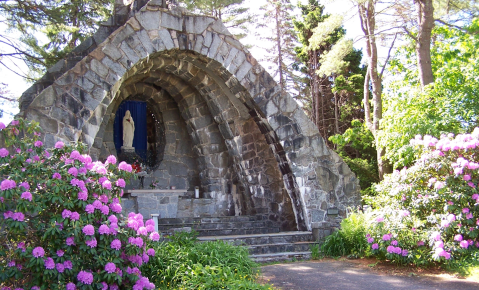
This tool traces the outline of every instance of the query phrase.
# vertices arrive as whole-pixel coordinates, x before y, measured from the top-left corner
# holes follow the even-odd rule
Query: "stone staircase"
[[[316,244],[313,240],[313,236],[311,232],[301,232],[297,231],[285,232],[280,232],[278,227],[261,215],[255,216],[240,216],[218,217],[188,218],[169,218],[159,219],[158,224],[159,233],[168,233],[185,228],[189,228],[193,229],[199,233],[198,241],[209,241],[220,240],[237,245],[243,245],[249,247],[250,257],[257,262],[262,263],[280,261],[286,261],[307,259],[311,257],[310,246]]]

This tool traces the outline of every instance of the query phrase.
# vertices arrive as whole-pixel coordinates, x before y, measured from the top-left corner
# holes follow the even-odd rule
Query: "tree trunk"
[[[432,70],[430,45],[431,47],[431,39],[432,31],[434,27],[434,14],[433,16],[434,9],[432,0],[415,0],[416,5],[418,12],[418,33],[416,41],[416,50],[417,60],[419,71],[419,76],[422,88],[427,85],[434,82],[434,78]]]
[[[372,131],[372,125],[370,113],[369,94],[369,80],[370,82],[369,73],[367,69],[365,76],[364,86],[364,90],[363,95],[364,93],[364,98],[363,100],[364,104],[365,116],[364,121],[368,128]]]
[[[280,81],[280,85],[282,90],[285,90],[285,82],[283,74],[283,70],[282,66],[283,62],[282,52],[281,45],[281,37],[280,16],[280,6],[276,4],[276,12],[275,16],[276,26],[276,33],[278,56],[278,70]]]
[[[361,27],[366,39],[366,51],[368,59],[368,75],[371,81],[373,98],[373,119],[371,123],[369,116],[365,116],[365,120],[376,140],[376,144],[378,144],[378,133],[380,129],[379,124],[382,117],[382,100],[381,96],[382,92],[382,81],[377,69],[377,62],[378,56],[375,35],[375,4],[373,0],[368,0],[365,2],[358,5],[359,14],[361,22]],[[385,150],[376,145],[379,176],[380,180],[382,180],[385,173],[391,172],[391,167],[381,158],[385,155]],[[367,92],[365,90],[365,101],[370,98],[366,97]],[[365,89],[369,89],[365,83]],[[366,102],[365,104],[365,112],[366,110]]]
[[[339,134],[339,110],[338,105],[339,107],[338,100],[338,92],[334,93],[334,114],[335,130],[335,134]]]

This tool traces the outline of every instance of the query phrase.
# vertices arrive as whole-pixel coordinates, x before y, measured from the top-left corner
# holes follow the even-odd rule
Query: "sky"
[[[333,14],[340,14],[344,16],[344,26],[347,32],[346,37],[353,39],[355,48],[360,49],[364,46],[364,42],[361,37],[362,33],[360,26],[359,18],[350,0],[327,0],[327,2],[321,0],[321,2],[325,7],[326,13]],[[1,83],[7,84],[8,97],[18,98],[31,84],[24,81],[24,79],[3,67],[0,67]],[[2,118],[0,118],[0,122],[7,124],[12,120],[14,115],[18,112],[18,103],[4,102],[0,102],[0,105],[5,112]],[[258,9],[267,2],[266,0],[247,0],[245,1],[252,12],[260,14],[262,12]],[[261,59],[263,55],[263,50],[253,46],[250,50],[253,55],[256,59]],[[257,43],[256,35],[252,34],[246,38],[244,42],[251,44]],[[18,62],[15,64],[20,71],[27,72],[28,70],[24,63]],[[5,28],[0,26],[1,31],[5,31]],[[269,67],[265,64],[263,64],[266,69]]]

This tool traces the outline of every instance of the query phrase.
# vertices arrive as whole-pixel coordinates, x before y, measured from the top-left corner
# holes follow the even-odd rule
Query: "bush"
[[[401,263],[413,263],[419,265],[426,265],[437,261],[450,263],[450,260],[460,260],[467,256],[473,255],[479,246],[479,197],[477,186],[479,179],[479,127],[471,134],[442,136],[440,140],[430,136],[418,136],[410,143],[422,154],[412,167],[397,171],[387,177],[375,188],[380,194],[374,199],[373,224],[367,238],[373,252],[381,257]]]
[[[254,270],[256,264],[248,256],[248,248],[235,246],[229,244],[221,241],[201,242],[196,242],[196,238],[195,233],[178,233],[169,240],[169,242],[155,243],[151,243],[156,252],[155,258],[151,259],[149,263],[141,267],[142,273],[150,278],[155,285],[161,289],[242,289],[246,290],[253,289],[270,289],[268,285],[264,286],[254,282],[256,276]]]
[[[146,249],[146,239],[159,239],[158,233],[154,232],[154,224],[152,220],[143,225],[143,216],[130,213],[128,220],[122,220],[120,198],[126,180],[131,178],[131,166],[123,162],[118,165],[115,156],[110,156],[105,163],[93,162],[90,156],[82,153],[86,147],[80,144],[69,146],[57,141],[55,148],[46,150],[38,137],[39,124],[30,124],[23,120],[15,121],[7,128],[0,122],[0,129],[8,148],[0,148],[0,213],[1,244],[0,257],[0,284],[5,289],[25,287],[25,289],[108,289],[151,289],[155,286],[141,275],[137,267],[148,261],[153,252]]]
[[[323,254],[329,256],[344,256],[357,257],[365,255],[368,249],[368,245],[364,239],[367,229],[364,215],[360,213],[354,213],[342,220],[340,229],[327,236],[321,247]]]

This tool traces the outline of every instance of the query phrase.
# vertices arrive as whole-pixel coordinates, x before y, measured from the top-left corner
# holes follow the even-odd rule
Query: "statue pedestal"
[[[118,160],[120,161],[124,161],[130,164],[136,163],[143,163],[143,161],[141,157],[135,152],[135,148],[133,147],[128,147],[122,146],[121,148],[121,152],[118,156]]]

